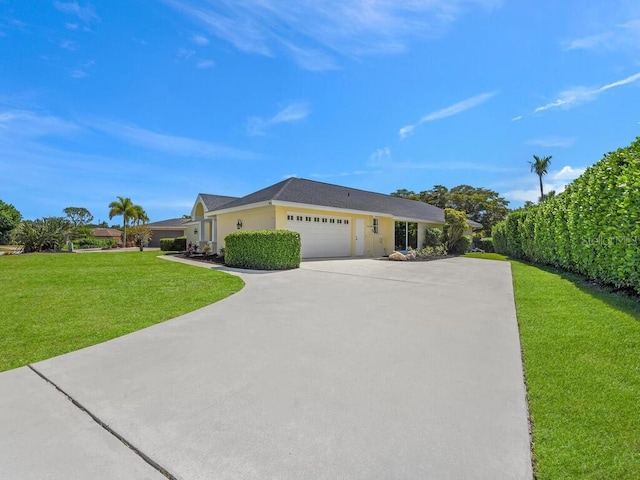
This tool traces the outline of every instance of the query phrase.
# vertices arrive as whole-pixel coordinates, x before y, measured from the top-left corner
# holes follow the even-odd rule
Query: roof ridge
[[[292,182],[293,180],[297,180],[300,178],[296,177],[289,177],[289,178],[283,181],[283,185],[282,186],[274,196],[273,194],[273,200],[277,200],[280,196]]]

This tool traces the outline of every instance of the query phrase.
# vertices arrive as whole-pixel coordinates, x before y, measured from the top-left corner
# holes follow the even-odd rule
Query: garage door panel
[[[347,256],[351,256],[351,223],[343,223],[350,220],[343,217],[317,216],[313,216],[309,217],[309,214],[302,214],[294,212],[288,214],[287,229],[298,232],[301,236],[302,258],[336,257]],[[311,217],[311,221],[306,220]]]

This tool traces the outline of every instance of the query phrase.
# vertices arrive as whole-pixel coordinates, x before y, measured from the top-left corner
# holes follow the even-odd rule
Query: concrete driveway
[[[19,479],[332,479],[530,480],[532,476],[526,403],[509,263],[455,257],[433,262],[398,263],[368,259],[306,262],[296,271],[240,274],[247,284],[242,291],[220,302],[172,320],[108,342],[39,363],[0,374],[0,478]],[[48,379],[77,403],[73,403],[44,378]]]

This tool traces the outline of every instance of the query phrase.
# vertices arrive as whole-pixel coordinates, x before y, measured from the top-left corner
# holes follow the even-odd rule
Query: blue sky
[[[537,178],[528,171],[531,155],[554,156],[545,186],[558,190],[609,151],[628,145],[640,132],[640,3],[636,0],[410,0],[309,1],[267,0],[118,0],[102,1],[0,0],[0,199],[17,207],[26,219],[60,215],[66,206],[86,206],[97,220],[108,220],[108,203],[120,194],[145,207],[152,221],[188,214],[199,192],[241,196],[291,176],[296,176],[386,193],[402,188],[420,191],[439,183],[448,187],[465,184],[497,190],[515,206],[537,198]]]

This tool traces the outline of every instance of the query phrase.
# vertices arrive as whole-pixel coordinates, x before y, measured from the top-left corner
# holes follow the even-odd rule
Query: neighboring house
[[[122,234],[123,232],[117,229],[111,228],[104,228],[98,227],[91,230],[94,237],[101,239],[112,239],[118,242],[122,241]]]
[[[425,203],[373,192],[298,178],[290,178],[241,198],[199,194],[192,210],[192,217],[186,228],[187,241],[203,245],[208,242],[215,253],[225,246],[224,239],[229,233],[239,230],[284,229],[296,231],[301,234],[302,258],[337,257],[376,257],[391,254],[398,240],[407,249],[408,238],[395,239],[395,222],[404,222],[406,232],[410,224],[417,224],[418,238],[414,247],[423,245],[425,227],[443,228],[444,222],[444,212],[439,208]]]
[[[187,224],[191,222],[190,218],[175,218],[166,220],[149,223],[147,225],[151,230],[153,235],[148,245],[150,247],[160,247],[160,239],[165,238],[172,238],[184,236],[186,235]]]

